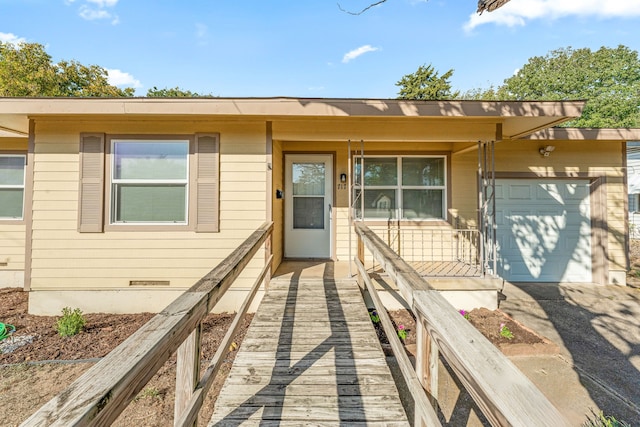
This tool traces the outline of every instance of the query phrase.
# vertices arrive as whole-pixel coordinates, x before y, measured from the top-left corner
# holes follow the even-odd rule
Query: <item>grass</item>
[[[144,389],[135,397],[134,401],[137,401],[143,399],[152,399],[159,398],[161,397],[161,393],[157,388],[153,387],[148,387]]]

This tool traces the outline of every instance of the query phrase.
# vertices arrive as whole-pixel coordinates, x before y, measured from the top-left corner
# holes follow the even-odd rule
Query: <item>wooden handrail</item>
[[[193,392],[183,411],[176,415],[174,422],[174,426],[185,427],[194,425],[197,420],[197,416],[208,391],[213,384],[216,375],[230,350],[230,345],[240,326],[243,318],[247,312],[261,284],[269,270],[273,255],[270,255],[267,259],[265,265],[235,316],[233,321],[219,345],[215,354],[201,378],[197,383]]]
[[[428,290],[433,288],[399,255],[395,252],[377,235],[370,229],[360,222],[354,222],[354,227],[360,242],[371,251],[375,259],[386,272],[396,283],[402,296],[410,306],[413,302],[413,292],[416,290]]]
[[[436,398],[437,394],[434,377],[437,373],[437,355],[439,350],[490,423],[495,426],[569,426],[568,422],[532,382],[505,356],[465,319],[436,291],[431,289],[428,283],[405,262],[388,248],[385,243],[362,223],[355,223],[354,227],[359,239],[359,246],[365,246],[372,252],[375,259],[397,283],[403,297],[410,305],[417,319],[418,340],[417,345],[416,375],[424,387]]]
[[[24,426],[65,426],[110,425],[167,360],[196,329],[272,233],[273,222],[264,224],[252,234],[221,263],[100,361],[20,425]]]
[[[403,345],[397,335],[395,329],[389,316],[385,309],[381,300],[377,293],[375,287],[366,271],[364,266],[360,260],[356,258],[355,263],[373,302],[388,340],[391,346],[408,389],[414,401],[414,426],[442,427],[437,414],[431,405],[416,374],[409,358],[404,349]]]

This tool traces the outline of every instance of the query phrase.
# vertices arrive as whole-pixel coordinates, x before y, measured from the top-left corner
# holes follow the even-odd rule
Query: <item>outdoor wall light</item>
[[[341,173],[340,176],[340,182],[342,183],[346,183],[347,176],[346,173]]]
[[[547,145],[547,146],[539,148],[539,153],[544,156],[547,157],[555,150],[555,146],[551,145]]]

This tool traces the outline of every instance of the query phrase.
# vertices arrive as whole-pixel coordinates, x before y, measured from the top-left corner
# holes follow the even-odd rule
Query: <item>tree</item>
[[[552,51],[544,57],[533,57],[514,75],[504,81],[494,94],[497,99],[530,100],[579,100],[583,99],[587,101],[581,117],[562,126],[603,128],[640,127],[640,63],[638,52],[621,45],[616,48],[603,47],[594,52],[587,48],[577,49],[563,48]],[[483,99],[492,99],[492,88],[484,93]]]
[[[398,94],[398,99],[433,100],[450,99],[459,97],[459,91],[451,92],[451,86],[449,79],[455,70],[451,69],[440,76],[431,64],[427,66],[421,65],[416,72],[403,76],[395,85],[400,87]]]
[[[174,88],[169,88],[159,89],[155,86],[147,91],[147,97],[163,97],[167,98],[180,97],[214,97],[210,94],[206,95],[200,95],[199,93],[188,90],[183,90],[177,86]]]
[[[85,66],[75,61],[62,61],[56,64],[52,63],[52,59],[41,44],[33,43],[22,43],[17,45],[0,42],[0,96],[31,97],[39,96],[62,97],[114,97],[133,96],[134,88],[121,89],[108,83],[108,72],[103,68],[96,65]]]

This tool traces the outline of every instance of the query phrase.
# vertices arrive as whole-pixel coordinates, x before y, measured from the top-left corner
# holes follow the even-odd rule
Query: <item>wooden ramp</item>
[[[242,344],[215,406],[214,413],[209,426],[235,426],[240,425],[285,426],[294,425],[407,426],[408,422],[396,388],[358,286],[354,280],[341,280],[299,277],[279,277],[272,281]]]

